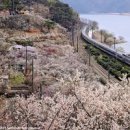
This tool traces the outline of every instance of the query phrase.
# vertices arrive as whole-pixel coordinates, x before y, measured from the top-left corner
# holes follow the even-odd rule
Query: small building
[[[21,58],[19,57],[24,58],[26,57],[26,51],[27,53],[28,59],[31,59],[31,57],[36,58],[37,56],[37,51],[35,47],[27,46],[17,45],[15,45],[11,47],[10,48],[9,50],[11,57],[14,57]]]
[[[23,46],[19,45],[13,45],[15,46],[11,46],[9,49],[9,51],[15,50],[15,51],[19,50],[23,48]]]

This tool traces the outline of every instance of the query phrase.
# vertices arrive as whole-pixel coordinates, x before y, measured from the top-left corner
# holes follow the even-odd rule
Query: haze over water
[[[101,14],[93,14],[95,15],[91,14],[93,15],[85,14],[81,14],[80,16],[81,20],[82,18],[85,19],[93,20],[98,22],[99,26],[100,29],[104,29],[110,32],[116,36],[116,37],[121,36],[123,36],[125,40],[126,41],[128,42],[125,43],[121,43],[117,45],[116,44],[116,48],[121,47],[124,49],[125,53],[130,54],[130,16],[122,15],[117,15]]]

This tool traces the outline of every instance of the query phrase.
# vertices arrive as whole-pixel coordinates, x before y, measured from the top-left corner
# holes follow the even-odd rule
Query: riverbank
[[[121,48],[123,49],[121,50],[125,51],[122,53],[129,54],[130,54],[130,36],[129,38],[130,31],[128,27],[130,26],[130,16],[122,15],[113,15],[99,14],[95,15],[97,14],[93,15],[95,14],[92,15],[86,14],[87,15],[83,14],[84,15],[80,14],[81,21],[83,19],[84,22],[85,20],[88,21],[88,20],[97,21],[99,25],[97,25],[101,28],[99,29],[104,29],[110,31],[108,32],[112,32],[112,35],[113,33],[115,37],[123,36],[126,42],[122,44],[116,44],[116,49]]]
[[[97,41],[105,44],[111,46],[115,44],[127,43],[126,42],[125,40],[122,36],[118,37],[113,37],[115,36],[106,31],[104,33],[99,30],[95,31],[94,31],[93,35],[93,39],[95,39]]]

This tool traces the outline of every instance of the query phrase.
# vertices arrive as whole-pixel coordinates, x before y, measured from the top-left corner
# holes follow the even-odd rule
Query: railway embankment
[[[92,37],[87,36],[86,32],[86,28],[85,27],[83,31],[82,29],[82,36],[84,40],[88,43],[89,43],[86,47],[86,48],[89,53],[89,60],[91,56],[95,58],[94,59],[98,62],[97,63],[100,65],[106,70],[108,71],[108,76],[111,75],[113,76],[120,81],[121,81],[121,79],[125,74],[127,79],[130,77],[130,69],[129,65],[125,64],[124,60],[128,58],[126,57],[125,56],[120,54],[118,56],[118,53],[113,50],[109,49],[110,48],[105,45],[101,44],[101,43],[96,41],[92,39],[90,38]],[[120,56],[122,58],[117,58]]]

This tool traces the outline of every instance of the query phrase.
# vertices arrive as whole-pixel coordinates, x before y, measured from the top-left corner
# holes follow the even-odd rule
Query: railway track
[[[81,36],[84,40],[85,43],[88,42],[86,43],[91,44],[100,49],[104,52],[109,54],[110,55],[114,57],[116,56],[116,58],[125,63],[128,65],[130,65],[130,59],[123,55],[119,54],[116,52],[115,52],[107,47],[103,45],[102,44],[97,42],[90,38],[86,35],[86,26],[85,29],[84,27],[82,31],[81,29]],[[95,71],[107,81],[108,81],[113,84],[117,83],[122,86],[124,86],[122,82],[117,79],[113,76],[109,74],[108,75],[108,71],[104,69],[101,65],[100,66],[92,56],[91,59],[91,65]],[[89,52],[87,52],[88,58],[89,60]]]
[[[88,33],[89,29],[88,31],[87,26],[86,26],[82,29],[81,34],[82,38],[87,42],[90,44],[91,44],[102,51],[113,57],[114,57],[124,63],[128,65],[130,65],[130,59],[127,55],[118,53],[117,51],[109,47],[108,46],[96,41],[88,36],[86,32],[87,31]]]
[[[101,77],[107,81],[108,81],[112,84],[118,83],[119,85],[123,86],[123,84],[121,82],[111,75],[110,74],[110,79],[108,76],[108,71],[106,70],[101,66],[100,66],[94,58],[94,57],[91,56],[90,65],[93,69],[93,71],[99,75]],[[80,40],[79,52],[83,54],[79,54],[82,55],[83,60],[85,60],[85,63],[89,64],[89,52],[88,51],[83,48],[85,47],[83,47],[86,43],[84,40],[83,41],[81,37]]]
[[[107,81],[108,81],[113,84],[117,83],[122,86],[123,86],[123,84],[113,76],[107,73],[109,72],[107,71],[97,63],[93,57],[91,59],[91,66],[93,67],[94,71],[95,71],[102,77]],[[108,75],[109,75],[109,76],[108,77]]]

